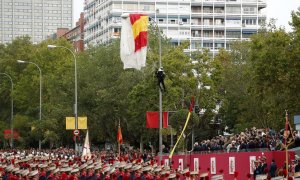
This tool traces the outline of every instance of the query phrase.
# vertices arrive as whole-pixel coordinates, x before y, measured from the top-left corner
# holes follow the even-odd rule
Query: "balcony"
[[[111,34],[111,38],[115,38],[113,39],[118,38],[120,37],[120,32],[114,32]]]
[[[192,9],[192,13],[202,13],[201,9]]]
[[[241,3],[242,0],[226,0],[227,4],[230,3]]]
[[[213,13],[213,9],[205,9],[204,7],[203,12],[204,13]]]
[[[222,27],[226,24],[224,23],[215,23],[214,25],[218,27]]]
[[[223,10],[215,10],[214,13],[223,14],[226,12]]]
[[[225,38],[225,35],[223,34],[215,34],[214,37],[217,38]]]
[[[246,15],[256,15],[258,13],[255,11],[243,11],[243,14]]]
[[[192,34],[192,37],[201,37],[201,34]]]
[[[256,28],[259,26],[256,24],[247,24],[243,23],[242,26],[243,27]]]
[[[192,0],[192,2],[201,2],[199,3],[204,2],[225,2],[225,0]]]
[[[266,4],[266,0],[257,0],[259,1],[255,0],[243,0],[244,5],[246,3],[255,3],[256,4],[257,3],[262,4]]]

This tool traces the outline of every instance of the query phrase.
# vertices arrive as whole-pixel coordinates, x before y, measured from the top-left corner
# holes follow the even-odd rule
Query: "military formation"
[[[168,166],[159,164],[154,160],[144,162],[141,158],[132,160],[131,161],[118,158],[108,160],[104,157],[94,156],[89,157],[63,156],[51,153],[43,153],[29,154],[17,152],[18,153],[6,152],[1,153],[0,175],[3,180],[25,180],[29,179],[38,180],[101,180],[152,180],[174,179],[178,180],[185,179],[189,180],[204,179],[208,179],[208,173],[204,173],[200,174],[196,171],[191,171],[187,168],[182,170],[173,169]]]
[[[0,151],[0,179],[7,180],[78,180],[76,179],[84,180],[163,180],[167,179],[184,180],[224,180],[223,173],[216,175],[210,175],[208,171],[200,174],[198,171],[192,171],[188,168],[180,169],[175,169],[161,162],[156,161],[151,155],[146,153],[142,154],[138,154],[136,151],[132,151],[122,154],[103,151],[101,152],[97,152],[85,157],[75,155],[74,151],[69,149],[60,149],[56,151],[46,151],[42,152],[36,151]],[[260,161],[255,161],[254,177],[249,176],[248,180],[251,179],[258,180],[273,179],[282,180],[284,179],[285,173],[274,175],[277,168],[271,168],[277,166],[273,160],[268,173],[267,171],[262,171],[265,173],[257,173],[256,171],[262,168],[267,169],[266,163],[262,157]],[[294,173],[290,174],[289,180],[300,178],[300,171],[296,170]],[[294,169],[299,169],[300,165],[296,165]]]

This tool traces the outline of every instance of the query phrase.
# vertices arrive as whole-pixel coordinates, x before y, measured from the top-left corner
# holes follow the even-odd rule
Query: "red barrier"
[[[175,169],[183,169],[189,167],[191,172],[192,171],[199,168],[199,174],[210,171],[209,172],[210,175],[220,174],[220,170],[223,170],[224,179],[234,179],[234,172],[238,172],[238,180],[243,180],[247,179],[247,174],[252,174],[253,179],[253,174],[254,160],[257,160],[264,156],[266,157],[266,161],[268,165],[268,169],[269,169],[272,159],[274,159],[276,163],[278,168],[282,167],[284,163],[286,156],[284,151],[269,151],[265,152],[236,152],[213,154],[215,153],[209,154],[197,154],[175,155],[172,158],[173,165],[172,168]],[[289,152],[289,161],[294,160],[295,156],[295,152]],[[169,161],[168,156],[163,156],[163,163],[168,165]]]

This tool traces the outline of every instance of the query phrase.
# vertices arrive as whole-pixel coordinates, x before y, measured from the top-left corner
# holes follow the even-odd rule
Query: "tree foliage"
[[[183,128],[191,99],[193,95],[202,113],[194,113],[187,129],[187,135],[194,129],[197,141],[214,136],[226,125],[237,131],[250,126],[269,127],[281,129],[284,123],[284,109],[289,110],[290,116],[299,113],[300,105],[299,97],[300,77],[300,12],[292,12],[292,21],[293,31],[289,33],[271,24],[261,29],[259,33],[251,37],[251,41],[232,42],[230,51],[222,49],[213,59],[207,49],[200,49],[189,54],[183,52],[190,45],[186,42],[174,47],[166,37],[162,36],[162,65],[166,74],[165,82],[166,90],[163,94],[163,111],[173,111],[169,122],[177,137]],[[38,147],[37,141],[42,139],[43,147],[73,146],[72,131],[65,131],[65,116],[74,116],[74,60],[71,53],[62,48],[48,49],[47,44],[53,44],[73,48],[65,39],[47,40],[34,46],[28,37],[16,38],[11,44],[0,45],[0,71],[8,74],[14,79],[14,92],[10,93],[10,84],[7,78],[0,76],[0,130],[8,129],[10,125],[10,108],[11,94],[14,98],[14,128],[20,133],[20,138],[15,144],[20,147]],[[147,60],[147,66],[140,71],[130,69],[124,70],[119,55],[119,42],[115,41],[110,44],[92,47],[82,53],[76,53],[78,85],[78,116],[88,116],[88,125],[92,144],[98,146],[106,142],[116,143],[117,127],[120,121],[125,143],[137,146],[143,143],[147,144],[151,143],[157,150],[158,140],[158,129],[146,129],[146,111],[159,111],[159,91],[155,74],[159,66],[159,35],[155,28],[151,27],[149,31],[149,38]],[[39,71],[33,64],[16,64],[18,59],[37,63],[41,69],[43,77],[42,90],[42,120],[38,122],[39,112]],[[164,133],[164,144],[169,144],[169,127]],[[7,143],[1,132],[0,138]],[[81,141],[86,131],[82,131]]]

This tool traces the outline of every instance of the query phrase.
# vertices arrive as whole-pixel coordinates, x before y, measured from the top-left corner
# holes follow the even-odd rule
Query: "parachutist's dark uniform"
[[[163,69],[162,68],[158,68],[160,69],[156,72],[156,76],[158,80],[158,85],[161,91],[166,91],[165,84],[164,85],[165,74]]]

